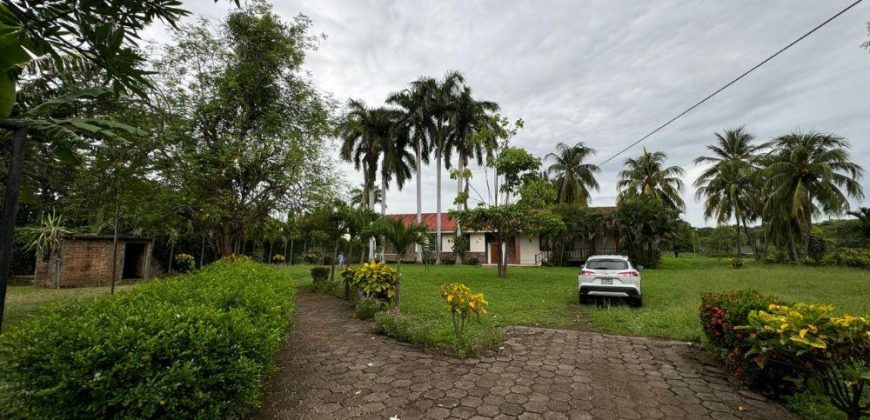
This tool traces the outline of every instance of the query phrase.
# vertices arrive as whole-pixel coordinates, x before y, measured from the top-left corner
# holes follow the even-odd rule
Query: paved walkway
[[[300,292],[294,335],[279,357],[279,372],[267,383],[265,403],[256,418],[303,419],[362,418],[387,419],[394,415],[403,420],[422,418],[620,419],[657,418],[661,419],[728,418],[793,419],[787,410],[752,393],[735,389],[718,369],[704,366],[690,357],[696,350],[684,343],[575,331],[514,327],[506,329],[507,340],[498,353],[477,359],[460,360],[430,352],[424,352],[386,337],[370,334],[371,323],[352,319],[350,307],[346,302],[329,296]]]

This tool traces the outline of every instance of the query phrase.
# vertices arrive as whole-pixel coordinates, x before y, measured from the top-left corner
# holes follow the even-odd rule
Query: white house
[[[517,265],[539,265],[551,255],[542,243],[538,233],[521,233],[505,244],[506,248],[505,258],[508,264]],[[491,231],[462,231],[469,241],[469,250],[466,254],[466,258],[475,258],[482,264],[496,264],[499,253],[500,245]],[[440,248],[442,258],[448,257],[452,258],[454,254],[453,247],[455,239],[456,220],[443,212],[441,225],[442,237]],[[615,230],[611,233],[596,240],[596,246],[592,248],[598,251],[619,252],[619,236]],[[584,244],[579,243],[570,251],[569,260],[585,260],[591,250]],[[437,213],[422,213],[421,218],[421,223],[425,224],[429,233],[434,236],[436,232]],[[417,214],[391,214],[386,217],[399,219],[408,224],[417,222]],[[385,259],[393,261],[397,258],[395,251],[388,243],[385,252]],[[410,262],[415,260],[416,256],[412,249],[406,253],[405,260]],[[601,208],[606,211],[612,208]]]

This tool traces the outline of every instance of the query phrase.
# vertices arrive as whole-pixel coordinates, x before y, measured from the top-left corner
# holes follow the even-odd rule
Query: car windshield
[[[624,260],[612,259],[596,259],[587,261],[586,268],[594,270],[624,270],[629,268],[628,262]]]

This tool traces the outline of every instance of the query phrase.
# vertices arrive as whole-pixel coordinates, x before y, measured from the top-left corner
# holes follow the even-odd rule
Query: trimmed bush
[[[455,258],[451,256],[452,257],[442,257],[441,262],[442,265],[454,265],[457,263],[456,262]]]
[[[744,260],[743,259],[739,257],[735,257],[730,260],[732,268],[738,269],[742,268],[744,264]]]
[[[25,418],[218,418],[241,417],[259,403],[263,380],[273,367],[275,353],[283,342],[292,321],[294,284],[288,275],[264,265],[248,262],[219,261],[194,274],[145,283],[128,292],[91,300],[53,305],[9,331],[0,340],[0,374],[6,387],[0,406],[0,417]]]
[[[385,303],[392,301],[396,295],[398,279],[399,274],[396,269],[391,267],[385,263],[373,261],[369,263],[364,263],[349,270],[353,275],[353,279],[351,285],[355,287],[365,296],[380,300]]]
[[[471,265],[475,266],[480,264],[480,262],[478,258],[476,257],[468,257],[464,259],[463,262],[466,265]]]

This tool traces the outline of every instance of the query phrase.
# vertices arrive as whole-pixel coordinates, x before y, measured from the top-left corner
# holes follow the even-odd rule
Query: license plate
[[[607,285],[611,285],[613,284],[613,280],[608,278],[605,278],[601,279],[601,284]]]

